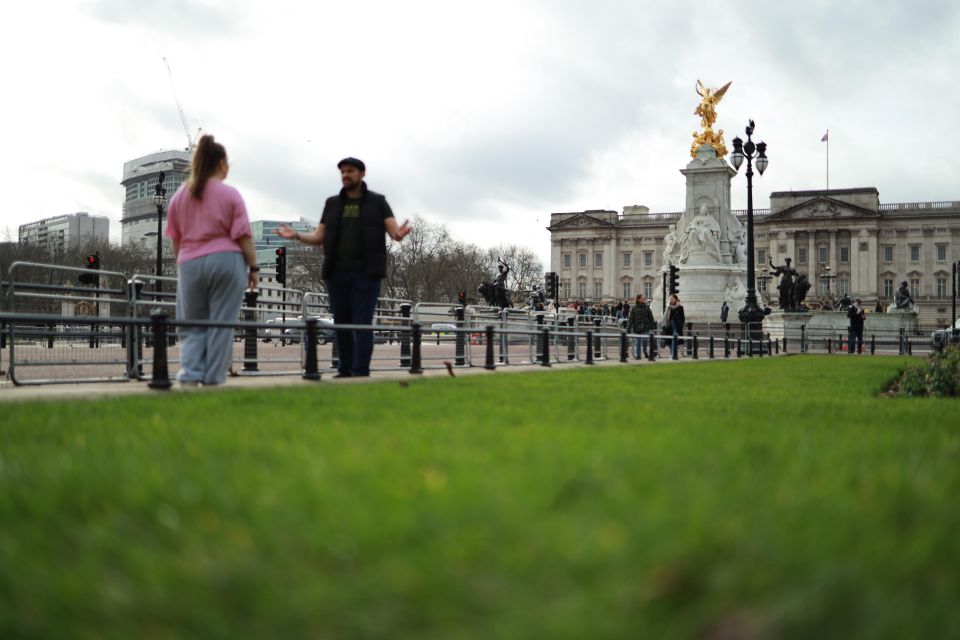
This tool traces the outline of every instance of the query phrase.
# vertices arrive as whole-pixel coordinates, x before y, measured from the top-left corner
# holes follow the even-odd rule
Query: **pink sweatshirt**
[[[210,254],[224,252],[242,252],[238,239],[253,234],[243,199],[236,189],[215,179],[210,179],[205,186],[201,200],[191,197],[186,183],[181,186],[170,201],[165,236],[179,242],[180,250],[177,259],[178,264]]]

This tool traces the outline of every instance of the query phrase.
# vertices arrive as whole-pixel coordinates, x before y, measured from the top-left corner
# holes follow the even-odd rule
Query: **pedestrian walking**
[[[256,289],[258,282],[256,255],[246,207],[239,191],[223,182],[230,171],[225,148],[209,134],[200,137],[193,155],[188,179],[170,200],[165,235],[172,240],[178,268],[178,289],[176,315],[178,320],[201,320],[230,323],[238,320],[245,287]],[[232,351],[234,328],[181,327],[180,369],[176,377],[181,386],[212,385],[223,384],[233,359]]]
[[[645,357],[649,357],[649,350],[654,348],[654,345],[648,345],[649,338],[648,333],[655,329],[656,325],[652,312],[648,306],[644,295],[640,294],[636,296],[635,303],[631,308],[627,327],[628,333],[639,334],[634,340],[635,344],[634,354],[636,359],[640,358],[641,354]]]
[[[324,260],[322,271],[335,324],[371,325],[373,320],[382,280],[386,275],[386,234],[399,243],[411,230],[409,223],[397,224],[392,211],[384,196],[368,189],[365,180],[365,164],[357,158],[349,157],[338,162],[342,185],[341,191],[326,201],[319,224],[313,233],[299,233],[284,224],[276,232],[281,237],[324,248]],[[369,377],[374,340],[372,330],[335,330],[339,358],[338,377]]]

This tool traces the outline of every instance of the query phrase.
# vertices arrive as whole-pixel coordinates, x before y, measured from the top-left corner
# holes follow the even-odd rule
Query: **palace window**
[[[563,298],[567,300],[571,299],[571,284],[569,280],[564,280],[562,284],[563,286]]]
[[[841,264],[845,264],[849,263],[849,247],[845,246],[839,247],[839,261]]]
[[[936,297],[947,297],[947,282],[946,278],[942,277],[938,277],[936,283]]]
[[[586,281],[578,281],[578,297],[581,301],[586,298]]]
[[[818,264],[826,264],[828,261],[828,254],[829,248],[826,246],[819,246],[818,249]]]
[[[595,290],[594,295],[595,299],[600,300],[603,296],[603,280],[595,280]]]
[[[797,262],[800,264],[807,264],[807,247],[797,247]]]
[[[578,255],[578,259],[579,267],[584,270],[587,266],[587,257],[586,253],[581,253],[579,254]]]
[[[563,256],[563,268],[567,269],[571,268],[572,262],[571,254],[569,253],[564,253]]]
[[[625,299],[629,299],[631,296],[631,282],[623,282],[623,293],[622,297]]]
[[[649,268],[653,266],[653,251],[645,251],[643,255],[644,263],[644,267]]]
[[[883,280],[883,297],[888,299],[893,298],[894,289],[893,284],[893,280],[888,278]]]
[[[910,286],[911,294],[915,296],[921,295],[921,291],[920,286],[921,280],[917,278],[911,278],[910,282]]]
[[[936,247],[936,258],[938,262],[945,262],[946,260],[947,246],[939,243]]]
[[[643,292],[644,296],[648,299],[652,298],[653,294],[653,283],[648,281],[643,283]]]
[[[603,264],[603,254],[598,252],[594,254],[594,268],[602,268]]]
[[[910,260],[912,263],[916,263],[920,262],[920,245],[910,245],[909,250],[910,248]]]
[[[840,296],[849,294],[849,279],[846,277],[842,277],[838,279],[837,288],[837,292]]]
[[[766,264],[766,249],[759,249],[757,252],[757,260],[758,264],[762,265]]]
[[[882,247],[883,251],[883,263],[892,263],[894,259],[894,247],[891,245],[885,245]]]
[[[629,252],[624,252],[622,255],[623,268],[630,268],[631,266],[632,254]]]

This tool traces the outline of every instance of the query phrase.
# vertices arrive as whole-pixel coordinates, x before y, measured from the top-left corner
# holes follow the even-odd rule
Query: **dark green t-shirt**
[[[340,224],[339,235],[337,242],[335,267],[338,271],[342,270],[363,269],[365,265],[365,258],[363,244],[362,225],[360,217],[360,198],[346,198]],[[388,207],[383,212],[383,219],[393,216]],[[326,219],[322,219],[320,223],[326,223]]]

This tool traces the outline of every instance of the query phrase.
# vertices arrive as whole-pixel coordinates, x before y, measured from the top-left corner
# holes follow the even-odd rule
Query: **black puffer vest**
[[[385,197],[381,194],[368,190],[366,183],[361,183],[362,193],[360,200],[360,216],[364,257],[364,269],[367,276],[374,278],[384,278],[386,274],[386,232],[384,222],[386,211],[392,213]],[[325,222],[323,247],[325,256],[321,275],[325,279],[330,277],[336,268],[336,249],[340,233],[340,225],[345,204],[347,197],[343,189],[340,193],[327,199],[322,218]]]

